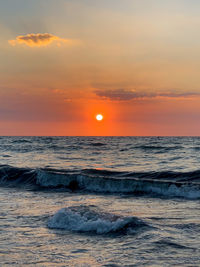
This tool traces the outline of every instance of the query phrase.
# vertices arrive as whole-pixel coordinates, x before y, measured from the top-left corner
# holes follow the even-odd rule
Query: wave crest
[[[49,228],[62,229],[71,231],[82,232],[93,232],[97,234],[101,234],[116,233],[118,232],[123,233],[131,232],[138,227],[143,227],[148,225],[136,217],[123,217],[116,215],[99,211],[97,209],[95,206],[74,206],[72,207],[64,208],[58,211],[54,216],[49,219],[48,226]]]
[[[4,165],[0,167],[0,185],[19,186],[26,185],[39,187],[40,189],[45,188],[67,188],[73,191],[80,190],[84,190],[95,193],[95,192],[102,193],[119,193],[135,195],[151,195],[155,197],[165,196],[166,197],[182,197],[192,199],[200,199],[200,171],[188,172],[189,173],[173,172],[154,172],[138,173],[118,172],[102,170],[81,170],[77,171],[49,169],[38,169],[20,168]]]

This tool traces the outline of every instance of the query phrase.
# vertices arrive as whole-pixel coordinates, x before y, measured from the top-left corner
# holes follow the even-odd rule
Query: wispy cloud
[[[112,101],[127,101],[137,99],[144,99],[160,97],[167,98],[178,98],[185,97],[200,96],[200,92],[171,92],[173,91],[165,92],[151,92],[137,91],[121,89],[109,90],[102,90],[98,89],[94,91],[96,95],[103,98],[108,99]]]
[[[56,42],[57,45],[61,45],[61,43],[66,43],[71,44],[76,43],[76,41],[71,39],[67,39],[61,38],[52,34],[46,33],[32,33],[30,34],[17,36],[16,39],[8,41],[10,45],[14,46],[18,44],[24,44],[30,47],[35,47],[46,46],[52,43],[52,42]]]

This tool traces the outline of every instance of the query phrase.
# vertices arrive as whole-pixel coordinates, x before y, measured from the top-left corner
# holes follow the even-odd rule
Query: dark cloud
[[[130,100],[136,98],[142,97],[141,94],[138,93],[133,91],[130,91],[122,89],[119,89],[115,90],[97,90],[95,91],[96,95],[100,96],[101,97],[107,98],[111,100],[121,101],[125,101]]]
[[[200,93],[194,92],[196,93],[190,92],[146,92],[142,92],[122,89],[110,90],[102,90],[98,89],[94,91],[97,96],[101,97],[114,101],[127,101],[135,99],[142,99],[160,97],[173,98],[186,97],[197,96],[199,95],[200,97]]]

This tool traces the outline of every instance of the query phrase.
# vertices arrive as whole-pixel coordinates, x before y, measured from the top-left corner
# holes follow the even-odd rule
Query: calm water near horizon
[[[200,137],[0,137],[0,266],[125,266],[200,266]]]

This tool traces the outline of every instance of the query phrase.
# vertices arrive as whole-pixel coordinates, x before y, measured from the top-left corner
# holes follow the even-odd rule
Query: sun
[[[103,119],[103,115],[102,114],[98,114],[97,116],[96,114],[96,120],[98,121],[102,121]]]

